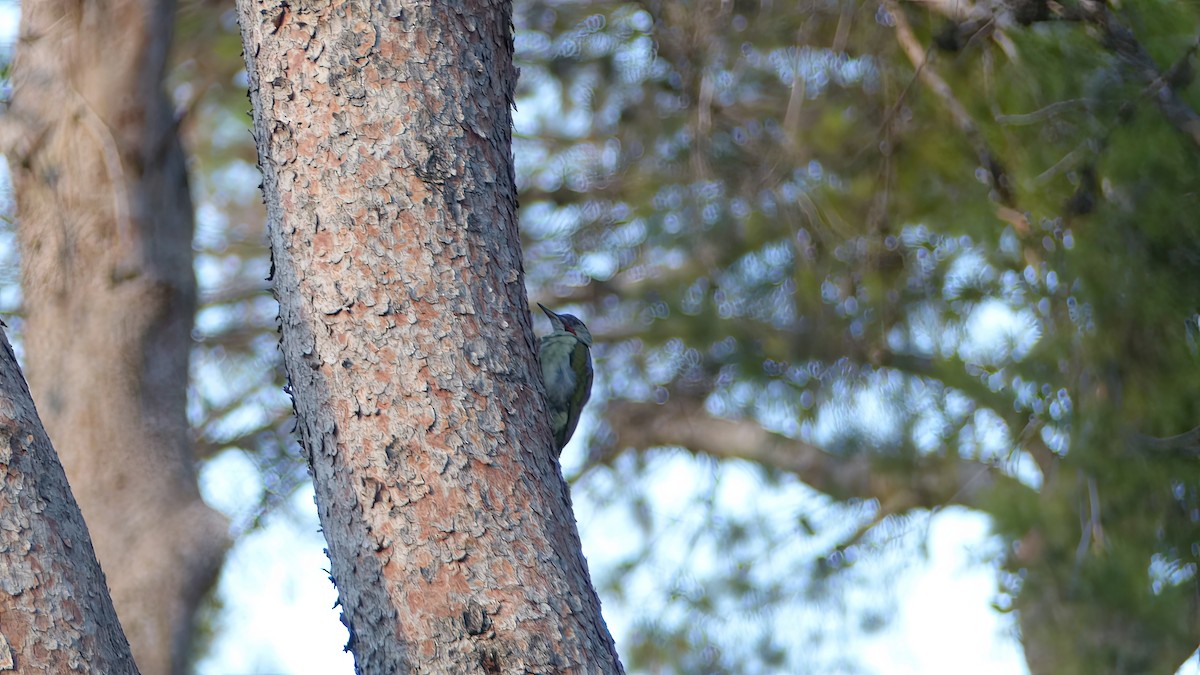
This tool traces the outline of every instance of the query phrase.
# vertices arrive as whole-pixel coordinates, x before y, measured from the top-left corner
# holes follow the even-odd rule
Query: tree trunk
[[[131,0],[91,3],[38,0],[23,4],[7,139],[16,197],[26,318],[25,344],[31,388],[89,526],[110,584],[114,603],[144,673],[184,672],[194,610],[219,569],[227,543],[226,521],[199,499],[186,414],[188,359],[196,294],[191,255],[192,211],[183,156],[171,109],[161,89],[173,18],[172,1]]]
[[[129,647],[114,610],[82,516],[68,486],[67,479],[39,419],[6,335],[0,330],[0,571],[0,671],[65,673],[76,672],[125,674],[137,672]]]
[[[1007,566],[1012,578],[1021,578],[1020,591],[1014,598],[1022,645],[1031,675],[1085,675],[1102,672],[1117,675],[1176,672],[1194,652],[1197,633],[1196,590],[1193,584],[1166,585],[1156,594],[1148,596],[1141,608],[1110,600],[1099,607],[1106,594],[1119,597],[1109,578],[1095,570],[1114,554],[1109,550],[1077,556],[1078,541],[1051,538],[1039,527],[1026,534],[1011,551]],[[1050,499],[1066,497],[1070,490],[1051,485],[1043,488],[1054,491]],[[1148,591],[1152,583],[1148,573],[1143,583]]]
[[[302,446],[314,476],[319,512],[358,670],[363,673],[621,672],[588,575],[564,482],[555,460],[523,282],[511,155],[511,108],[515,76],[509,3],[407,4],[352,0],[334,5],[243,0],[239,4],[282,325],[282,348],[299,421]]]

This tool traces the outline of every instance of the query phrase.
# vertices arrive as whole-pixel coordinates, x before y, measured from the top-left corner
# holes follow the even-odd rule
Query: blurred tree
[[[273,286],[280,307],[281,343],[303,453],[312,473],[319,516],[358,673],[623,672],[584,561],[533,352],[534,343],[522,266],[511,149],[512,106],[517,74],[513,61],[511,5],[503,2],[473,4],[457,14],[430,4],[383,10],[366,0],[294,8],[268,0],[241,0],[238,4],[269,227]]]
[[[601,344],[597,367],[610,400],[582,473],[638,471],[622,453],[674,446],[721,459],[740,458],[791,474],[836,500],[868,500],[872,514],[814,573],[845,564],[873,524],[955,503],[985,512],[1011,546],[1003,562],[1000,605],[1016,609],[1028,663],[1033,673],[1171,672],[1194,651],[1200,632],[1195,567],[1200,550],[1196,382],[1200,227],[1195,218],[1200,162],[1196,92],[1190,86],[1200,13],[1191,3],[1013,2],[867,2],[808,0],[789,4],[659,0],[636,4],[529,2],[518,5],[518,50],[524,57],[521,104],[534,109],[517,149],[532,282],[551,303],[577,302]],[[630,667],[687,669],[680,655],[723,644],[719,635],[696,635],[697,620],[723,608],[714,591],[643,632]],[[755,665],[718,658],[708,667],[755,670]]]
[[[86,5],[52,0],[23,4],[18,44],[11,71],[12,97],[5,119],[4,147],[12,176],[21,253],[26,364],[33,394],[85,517],[138,665],[146,673],[185,672],[195,609],[215,578],[228,543],[226,519],[201,501],[196,480],[194,444],[187,421],[187,385],[196,295],[192,258],[192,204],[173,109],[162,89],[174,19],[174,3],[131,0]]]

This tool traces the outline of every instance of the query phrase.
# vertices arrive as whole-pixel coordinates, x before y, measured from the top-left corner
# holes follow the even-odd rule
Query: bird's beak
[[[558,315],[554,312],[550,310],[540,303],[537,303],[540,309],[552,320],[556,319]]]

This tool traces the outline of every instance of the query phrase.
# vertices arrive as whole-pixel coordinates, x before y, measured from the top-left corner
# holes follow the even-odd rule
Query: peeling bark
[[[63,469],[42,426],[6,335],[0,330],[0,671],[69,673],[137,673],[130,649],[119,623],[82,516],[70,490]]]
[[[188,364],[196,292],[192,266],[192,210],[183,155],[170,105],[161,89],[174,12],[170,0],[118,0],[94,3],[41,0],[23,4],[19,41],[12,72],[13,100],[5,122],[5,144],[13,177],[21,249],[28,371],[31,388],[93,535],[97,553],[108,575],[114,601],[141,669],[148,673],[185,672],[194,611],[219,569],[227,543],[227,522],[199,499],[186,411]]]
[[[621,672],[611,637],[600,616],[550,435],[521,268],[511,147],[511,108],[515,78],[509,3],[484,1],[430,4],[352,1],[324,4],[242,0],[239,4],[280,310],[284,359],[297,411],[302,447],[314,475],[319,513],[359,673]]]

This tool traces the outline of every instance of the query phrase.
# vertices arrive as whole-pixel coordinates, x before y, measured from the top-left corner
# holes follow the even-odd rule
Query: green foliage
[[[1191,3],[1136,2],[1099,16],[1069,2],[1035,15],[953,18],[907,6],[815,1],[788,5],[657,1],[640,5],[531,3],[519,6],[518,30],[540,48],[519,50],[526,84],[521,106],[536,106],[540,90],[553,86],[569,126],[535,115],[525,118],[518,155],[532,279],[547,292],[579,303],[601,342],[598,367],[612,399],[700,400],[696,412],[749,421],[789,438],[819,444],[834,458],[871,457],[872,472],[917,486],[927,479],[906,456],[982,462],[1014,477],[968,503],[992,516],[998,533],[1013,543],[1003,579],[1022,620],[1034,672],[1159,671],[1177,666],[1195,647],[1195,573],[1200,525],[1194,506],[1196,442],[1154,440],[1198,426],[1196,298],[1200,297],[1200,223],[1197,219],[1198,136],[1169,113],[1161,86],[1194,111],[1199,100],[1190,79],[1199,14]],[[685,623],[653,626],[658,648],[631,653],[632,667],[662,668],[663,651],[693,654],[705,644]],[[847,487],[835,497],[881,498],[886,514],[936,506],[939,500],[918,494],[889,503],[876,487]],[[954,49],[925,48],[926,68],[946,84],[946,92],[922,78],[902,47],[909,25],[919,49],[935,40]],[[646,447],[600,447],[628,436],[618,429],[595,436],[593,458]],[[1034,628],[1065,646],[1046,653]],[[709,534],[736,549],[730,531]],[[675,444],[666,431],[644,443]],[[1147,54],[1163,79],[1146,69]]]

